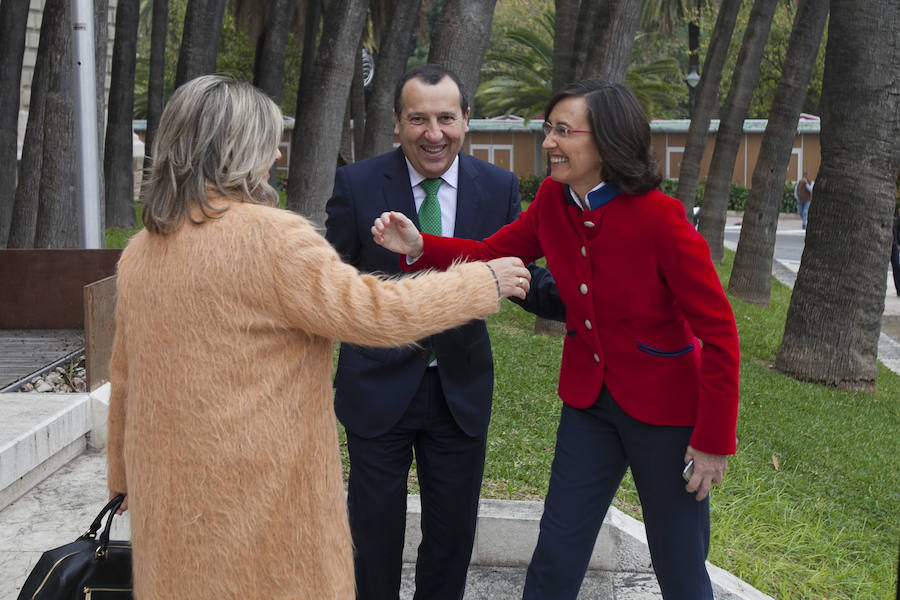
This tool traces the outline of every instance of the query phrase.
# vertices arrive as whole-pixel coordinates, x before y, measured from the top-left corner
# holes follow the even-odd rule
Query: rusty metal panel
[[[88,391],[92,391],[109,380],[109,364],[115,327],[114,317],[116,301],[116,284],[117,278],[115,275],[84,286],[84,325],[85,361]]]
[[[0,249],[0,329],[83,329],[84,322],[83,287],[88,284],[113,275],[121,250],[117,249]]]

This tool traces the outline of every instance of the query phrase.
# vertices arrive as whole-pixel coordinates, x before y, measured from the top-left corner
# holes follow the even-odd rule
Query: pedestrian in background
[[[804,172],[802,178],[795,183],[794,190],[794,196],[797,203],[797,212],[801,217],[802,227],[805,231],[807,224],[809,207],[811,203],[813,192],[813,182],[810,178],[808,172]]]

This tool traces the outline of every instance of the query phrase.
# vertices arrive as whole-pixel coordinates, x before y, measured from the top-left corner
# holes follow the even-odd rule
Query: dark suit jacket
[[[342,343],[335,382],[335,409],[338,420],[360,437],[374,437],[387,431],[399,420],[411,401],[423,378],[431,348],[435,351],[443,389],[450,410],[461,429],[471,436],[483,434],[488,427],[493,389],[493,364],[489,338],[483,321],[478,320],[420,341],[420,348],[408,347],[381,349]],[[398,256],[374,243],[370,230],[374,220],[384,211],[402,212],[419,225],[405,158],[400,149],[340,168],[336,174],[333,194],[327,205],[326,237],[346,261],[364,272],[399,273]],[[517,178],[511,173],[465,154],[460,154],[455,237],[481,240],[517,218],[521,210]]]

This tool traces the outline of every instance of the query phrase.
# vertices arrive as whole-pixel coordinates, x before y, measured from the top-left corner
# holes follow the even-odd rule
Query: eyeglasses
[[[575,133],[593,133],[588,130],[576,130],[563,125],[558,124],[554,125],[548,121],[544,121],[542,125],[542,129],[545,136],[549,136],[551,132],[557,137],[562,138],[566,138]]]

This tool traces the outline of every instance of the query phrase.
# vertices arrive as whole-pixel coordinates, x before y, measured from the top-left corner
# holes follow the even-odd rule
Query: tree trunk
[[[352,124],[351,135],[352,144],[349,156],[351,162],[357,160],[362,146],[366,127],[366,114],[364,77],[362,63],[363,46],[360,42],[356,55],[355,68],[350,90],[349,104],[349,117],[348,124]]]
[[[37,56],[32,78],[28,117],[20,167],[20,175],[16,189],[15,201],[7,246],[11,248],[33,248],[34,244],[38,207],[40,180],[42,168],[44,129],[43,122],[52,56],[50,47],[60,27],[56,22],[60,17],[59,9],[54,7],[53,3],[47,2],[44,9]]]
[[[225,8],[226,0],[188,0],[176,73],[175,84],[176,89],[182,84],[201,75],[209,74],[215,72],[219,35],[221,31]]]
[[[139,0],[117,0],[115,35],[111,74],[110,94],[104,157],[104,168],[106,199],[106,227],[130,228],[135,226],[133,160],[133,140],[134,88],[137,36],[140,4]]]
[[[295,0],[272,0],[269,7],[269,13],[265,28],[262,34],[260,43],[257,47],[257,54],[255,58],[254,85],[261,89],[273,99],[276,103],[280,104],[284,83],[284,75],[287,43],[293,18]]]
[[[895,179],[900,168],[900,97],[893,82],[900,80],[900,16],[895,0],[873,0],[863,3],[852,0],[832,0],[822,93],[822,161],[816,181],[805,246],[786,321],[783,340],[776,357],[776,369],[795,378],[853,390],[874,391],[877,374],[877,348],[886,290],[886,265],[890,251]]]
[[[490,40],[491,27],[496,0],[447,0],[434,26],[428,58],[428,62],[442,65],[452,70],[459,76],[466,90],[470,104],[474,104],[474,94],[478,84],[480,71]]]
[[[576,79],[576,45],[581,0],[555,0],[555,34],[553,42],[553,56],[552,93],[556,93],[562,89],[569,83]]]
[[[810,82],[828,13],[828,0],[802,0],[798,5],[781,77],[778,83],[752,178],[752,186],[745,206],[740,237],[729,282],[728,293],[752,304],[768,306],[770,299],[772,265],[778,220],[786,172],[789,164],[798,121]]]
[[[585,77],[597,77],[619,83],[624,83],[626,74],[632,61],[632,49],[640,12],[641,2],[637,0],[622,0],[608,5],[610,10],[604,27],[599,30],[601,33],[599,42],[590,44],[586,59],[584,73]]]
[[[17,170],[17,145],[21,74],[23,62],[29,4],[23,1],[16,2],[5,0],[0,5],[0,248],[6,248],[11,222],[15,197]]]
[[[307,2],[304,26],[303,47],[301,61],[301,72],[298,87],[298,94],[296,106],[296,116],[300,114],[301,110],[306,104],[306,100],[310,95],[316,69],[316,50],[321,18],[320,3],[316,1]]]
[[[287,205],[289,209],[299,212],[317,224],[323,225],[325,217],[324,207],[332,189],[340,143],[341,127],[346,108],[350,86],[358,57],[357,50],[368,7],[368,0],[331,0],[326,13],[322,29],[330,34],[322,36],[316,56],[315,69],[308,87],[302,86],[298,96],[303,102],[298,102],[297,117],[291,143],[291,149]]]
[[[158,127],[163,105],[165,78],[165,60],[167,36],[169,0],[152,0],[151,44],[148,86],[147,121],[145,135],[145,142],[144,175],[150,174],[152,145]]]
[[[69,2],[62,0],[48,0],[44,7],[42,31],[50,25],[50,42],[46,48],[48,55],[48,79],[43,116],[42,167],[40,173],[37,214],[34,238],[34,248],[78,248],[81,244],[76,159],[76,109],[74,101],[75,83],[72,65],[72,25]]]
[[[603,32],[607,25],[612,11],[610,7],[611,0],[584,0],[577,9],[572,56],[573,65],[566,67],[567,79],[563,81],[560,90],[568,84],[584,79],[589,48],[594,45],[602,43]]]
[[[676,195],[684,205],[689,219],[693,210],[701,164],[709,134],[709,123],[717,106],[719,82],[733,31],[736,18],[741,4],[741,0],[722,0],[711,38],[699,84],[696,90],[694,112],[691,119],[681,163],[678,186]]]
[[[364,141],[358,158],[368,158],[390,150],[393,142],[393,105],[395,85],[404,72],[409,52],[409,43],[422,0],[396,0],[391,13],[389,31],[382,38],[382,44],[377,58],[372,88],[367,111],[367,118]]]
[[[714,263],[721,263],[724,257],[724,231],[735,162],[743,136],[743,124],[759,74],[761,60],[778,0],[755,0],[737,61],[733,78],[716,137],[715,147],[706,184],[698,229],[708,243]]]

